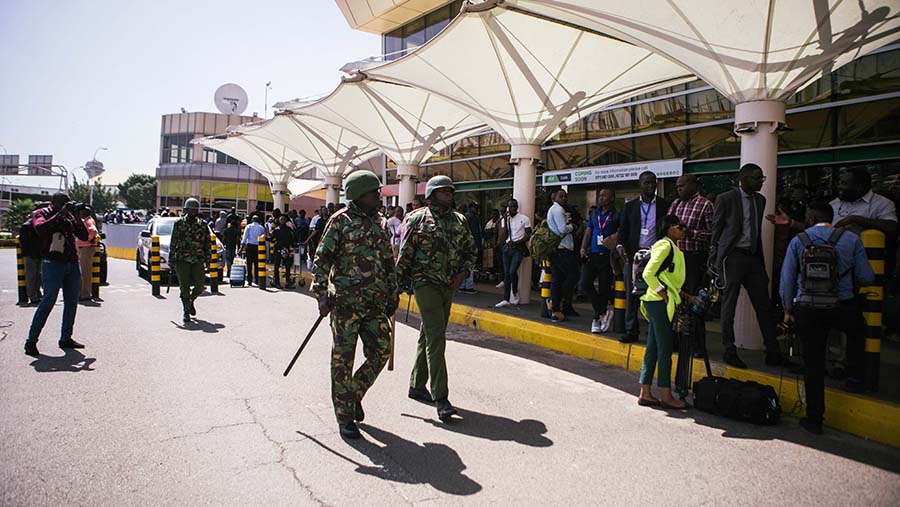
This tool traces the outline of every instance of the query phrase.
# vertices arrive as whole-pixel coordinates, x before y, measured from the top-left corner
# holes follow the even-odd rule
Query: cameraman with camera
[[[32,223],[40,244],[41,268],[43,296],[34,316],[24,348],[26,355],[37,357],[39,353],[37,347],[38,339],[49,315],[58,298],[59,290],[63,291],[64,306],[61,333],[59,343],[60,348],[81,348],[85,346],[72,339],[73,329],[81,283],[81,274],[75,242],[76,238],[87,241],[88,233],[82,220],[73,216],[76,207],[65,193],[57,193],[52,198],[50,206],[36,211],[32,214]]]
[[[832,206],[823,202],[812,202],[808,207],[806,214],[806,230],[794,237],[789,244],[781,274],[780,292],[784,308],[784,322],[789,325],[796,323],[797,334],[802,343],[805,367],[804,381],[807,398],[806,417],[801,419],[800,425],[813,434],[821,434],[823,426],[825,357],[829,329],[835,329],[845,332],[848,338],[849,365],[860,365],[864,362],[856,356],[862,355],[865,330],[862,309],[854,287],[870,284],[876,278],[867,258],[864,246],[859,236],[849,230],[836,228],[831,224],[835,215]],[[850,376],[861,377],[861,373],[854,368]]]

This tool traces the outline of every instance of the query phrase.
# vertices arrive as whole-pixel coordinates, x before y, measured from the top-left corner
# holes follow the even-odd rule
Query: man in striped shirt
[[[712,234],[712,223],[714,207],[711,201],[700,195],[699,189],[700,183],[699,178],[694,174],[685,174],[677,179],[676,188],[678,195],[669,208],[668,213],[676,215],[685,226],[685,234],[684,239],[678,241],[677,245],[684,254],[686,270],[686,277],[682,290],[686,293],[694,295],[703,287],[706,270],[709,247]],[[694,353],[701,357],[705,352],[705,329],[701,320],[696,329],[697,341]]]

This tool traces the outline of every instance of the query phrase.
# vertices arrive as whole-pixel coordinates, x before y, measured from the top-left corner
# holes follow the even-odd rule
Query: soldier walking
[[[476,259],[476,247],[464,215],[453,211],[455,186],[448,176],[434,176],[426,183],[426,196],[430,205],[414,211],[408,215],[406,229],[397,264],[397,276],[401,283],[412,286],[420,311],[422,322],[408,396],[413,399],[436,404],[438,416],[444,422],[457,412],[448,400],[448,377],[445,359],[446,333],[453,295],[472,270]],[[426,388],[430,378],[431,394]]]
[[[174,267],[178,278],[181,299],[183,304],[183,323],[191,322],[191,316],[196,315],[194,300],[204,291],[205,275],[205,266],[210,252],[210,231],[207,225],[198,217],[200,205],[198,200],[190,198],[185,201],[183,208],[185,215],[179,220],[174,223],[170,245],[169,264]]]
[[[333,341],[331,364],[332,399],[341,437],[356,439],[361,437],[355,422],[365,419],[361,401],[384,367],[390,354],[391,317],[399,304],[394,262],[386,219],[378,213],[381,183],[378,177],[371,171],[362,170],[352,173],[346,180],[345,189],[350,205],[331,216],[326,225],[316,251],[314,266],[314,281],[311,289],[319,301],[320,316],[331,314]],[[353,374],[353,367],[358,336],[363,342],[365,361]]]

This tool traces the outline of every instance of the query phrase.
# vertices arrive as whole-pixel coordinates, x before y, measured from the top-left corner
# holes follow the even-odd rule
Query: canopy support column
[[[534,221],[535,193],[535,180],[536,174],[535,161],[541,159],[541,150],[539,145],[512,145],[511,150],[511,162],[515,164],[513,187],[513,198],[517,200],[519,207],[518,212]],[[519,269],[519,281],[518,294],[520,304],[526,305],[530,302],[532,265],[531,259],[529,256],[521,265]],[[532,224],[533,229],[537,224]]]
[[[776,203],[778,132],[785,124],[785,103],[778,101],[754,101],[737,104],[735,118],[735,133],[741,137],[741,167],[749,163],[753,163],[761,167],[766,178],[762,186],[761,193],[766,199],[765,210],[761,210],[764,216],[775,212]],[[755,312],[745,291],[741,292],[735,316],[735,343],[737,347],[754,350],[763,350],[763,342]],[[769,290],[771,291],[771,280],[780,273],[773,273],[774,225],[763,218],[760,232],[765,263],[770,282]]]
[[[282,211],[288,211],[285,207],[286,200],[286,196],[288,193],[287,183],[281,182],[272,182],[271,185],[272,193],[274,201],[274,209],[278,209]]]
[[[338,204],[340,200],[340,192],[343,179],[341,175],[326,175],[324,181],[325,181],[326,195],[326,204],[335,203],[333,204]]]
[[[416,194],[416,187],[419,175],[419,166],[412,164],[399,164],[397,168],[397,175],[400,180],[399,189],[398,205],[405,208],[407,204],[411,203]]]

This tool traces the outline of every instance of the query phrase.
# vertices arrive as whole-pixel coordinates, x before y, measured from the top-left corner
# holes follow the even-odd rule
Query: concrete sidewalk
[[[635,371],[640,371],[645,348],[643,342],[628,344],[620,343],[616,334],[598,335],[589,333],[592,311],[589,304],[576,302],[575,309],[581,314],[562,323],[551,324],[549,320],[540,317],[540,296],[534,291],[531,304],[498,309],[493,306],[502,298],[501,291],[492,285],[480,284],[476,286],[477,294],[457,293],[450,318],[452,322],[486,331],[493,334]],[[900,448],[900,368],[895,361],[898,355],[897,344],[885,341],[883,345],[880,392],[867,395],[852,394],[843,390],[843,380],[827,379],[825,421],[827,426]],[[741,356],[748,365],[746,370],[730,367],[721,362],[722,350],[718,322],[710,322],[708,326],[707,343],[714,375],[754,381],[773,386],[778,393],[783,411],[798,417],[804,414],[804,394],[802,377],[777,368],[764,366],[764,352],[741,350]],[[403,296],[397,320],[403,319],[407,308],[417,313],[415,299]],[[698,380],[706,375],[702,359],[693,359],[693,379]]]

